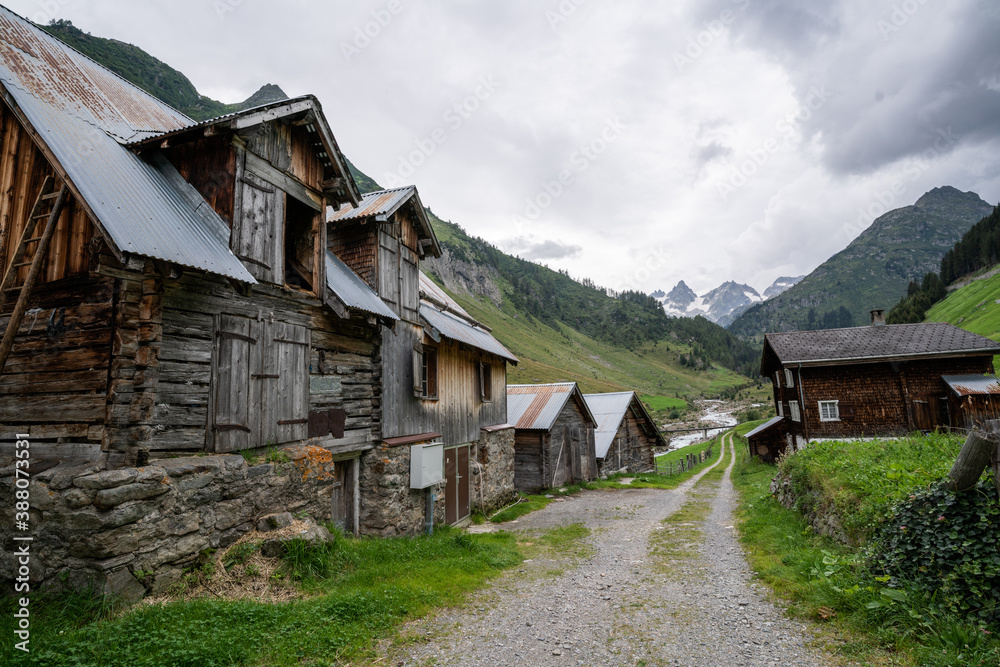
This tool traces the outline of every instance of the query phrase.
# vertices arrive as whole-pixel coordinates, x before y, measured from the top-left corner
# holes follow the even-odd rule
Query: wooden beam
[[[321,193],[311,188],[292,176],[274,167],[264,159],[247,150],[246,155],[246,168],[249,172],[279,188],[291,196],[317,211],[322,213],[323,197]]]

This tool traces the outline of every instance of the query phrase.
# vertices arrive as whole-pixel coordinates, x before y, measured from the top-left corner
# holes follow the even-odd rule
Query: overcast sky
[[[357,166],[385,186],[414,183],[433,212],[510,252],[616,289],[668,290],[681,278],[700,294],[731,278],[762,290],[779,276],[805,274],[843,247],[883,211],[912,203],[924,192],[942,184],[976,192],[993,205],[1000,201],[1000,7],[996,0],[695,0],[601,2],[597,0],[350,0],[175,0],[171,1],[5,0],[9,8],[37,22],[65,17],[87,32],[133,43],[186,74],[202,94],[227,102],[242,101],[264,83],[277,83],[288,95],[316,94],[342,149]]]

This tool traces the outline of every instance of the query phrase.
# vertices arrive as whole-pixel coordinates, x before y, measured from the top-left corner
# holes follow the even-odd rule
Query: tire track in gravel
[[[578,563],[532,561],[503,576],[464,605],[407,625],[393,645],[385,646],[379,664],[408,665],[529,665],[684,665],[702,667],[776,665],[791,667],[832,664],[805,645],[812,638],[801,623],[789,620],[765,598],[763,588],[753,581],[737,541],[732,516],[735,495],[730,476],[733,464],[731,460],[720,481],[701,479],[727,458],[733,447],[732,431],[722,438],[722,454],[716,463],[673,490],[641,489],[587,491],[555,502],[507,527],[529,538],[541,531],[580,522],[590,528],[593,554]],[[694,503],[707,518],[675,524],[698,538],[665,573],[649,549],[652,534],[657,545],[664,541],[665,520],[687,504]],[[560,574],[550,575],[553,566],[565,568]]]

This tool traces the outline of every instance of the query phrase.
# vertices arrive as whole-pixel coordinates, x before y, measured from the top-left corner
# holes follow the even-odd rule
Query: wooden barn
[[[535,493],[542,489],[596,479],[598,474],[595,446],[595,430],[597,423],[576,383],[562,383],[527,385],[511,385],[507,387],[508,419],[515,428],[515,471],[514,480],[517,491]]]
[[[944,377],[951,375],[981,375],[993,372],[993,355],[1000,353],[999,343],[948,324],[936,323],[885,325],[880,311],[873,311],[873,326],[828,330],[766,334],[760,372],[772,380],[777,417],[749,437],[751,452],[770,459],[789,448],[795,449],[816,438],[877,436],[931,430],[939,426],[956,426],[953,408],[956,400]]]
[[[655,470],[654,447],[666,447],[667,443],[634,391],[609,393],[587,394],[584,397],[597,423],[595,431],[595,453],[599,475],[623,470],[636,473]]]
[[[970,429],[976,426],[981,426],[990,420],[1000,419],[1000,382],[994,374],[985,375],[944,375],[943,379],[948,389],[947,402],[951,425],[961,428]]]
[[[325,207],[360,203],[361,197],[315,97],[297,97],[198,124],[5,10],[0,10],[0,78],[6,95],[0,106],[0,251],[5,276],[0,304],[4,334],[0,355],[0,424],[6,433],[30,433],[33,457],[101,462],[104,466],[141,464],[150,458],[197,452],[231,453],[293,443],[321,446],[338,459],[334,519],[357,531],[358,459],[379,437],[377,378],[382,329],[398,316],[328,249]]]
[[[415,187],[411,186],[366,194],[358,207],[345,207],[330,215],[332,247],[337,255],[372,286],[399,318],[395,327],[382,332],[382,448],[385,460],[400,462],[408,460],[410,447],[437,442],[444,444],[445,484],[438,492],[439,510],[448,525],[465,521],[475,506],[493,507],[513,496],[513,429],[507,426],[506,365],[518,360],[481,325],[420,271],[420,259],[427,255],[440,256],[440,249]],[[398,527],[391,517],[372,518],[386,535],[394,532]],[[411,492],[411,504],[423,506],[419,492]]]

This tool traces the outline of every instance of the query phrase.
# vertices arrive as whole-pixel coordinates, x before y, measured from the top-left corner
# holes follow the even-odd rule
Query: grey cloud
[[[548,239],[539,241],[525,237],[519,237],[508,240],[505,244],[507,251],[528,260],[532,261],[561,259],[574,257],[580,254],[583,249],[580,245],[565,244]]]
[[[712,141],[706,145],[696,147],[692,154],[698,165],[704,165],[717,159],[723,159],[731,156],[735,153],[732,147],[724,145],[716,141]]]

